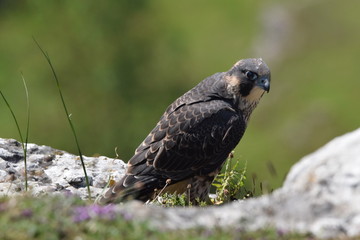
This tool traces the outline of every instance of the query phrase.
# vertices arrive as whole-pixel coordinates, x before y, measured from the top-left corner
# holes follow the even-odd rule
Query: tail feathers
[[[125,175],[122,179],[109,189],[100,199],[97,203],[103,204],[114,203],[128,200],[132,200],[136,199],[137,200],[146,201],[153,198],[157,190],[160,191],[164,187],[166,183],[166,179],[163,180],[159,178],[152,176],[145,176]]]

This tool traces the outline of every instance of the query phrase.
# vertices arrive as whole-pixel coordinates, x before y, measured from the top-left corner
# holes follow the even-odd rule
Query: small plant
[[[208,203],[204,201],[200,201],[200,199],[195,199],[195,202],[190,201],[188,195],[185,193],[180,194],[176,193],[166,193],[168,192],[159,195],[150,202],[152,204],[159,205],[165,207],[187,207],[198,206],[203,207],[208,205]]]
[[[225,165],[225,169],[223,173],[218,174],[214,181],[212,185],[216,188],[216,192],[215,197],[211,198],[209,202],[201,201],[198,198],[194,203],[190,201],[188,195],[190,192],[180,194],[176,193],[163,193],[165,188],[171,183],[168,181],[164,188],[159,191],[159,193],[155,193],[156,197],[149,203],[161,205],[165,207],[184,206],[191,206],[195,205],[202,206],[207,206],[211,204],[219,205],[234,200],[242,198],[247,198],[250,196],[248,191],[244,191],[245,193],[242,197],[241,191],[244,185],[246,168],[246,166],[240,171],[237,170],[239,162],[239,160],[236,160],[234,165],[233,162],[234,156],[232,152],[226,161]]]
[[[183,194],[173,193],[164,192],[167,186],[171,183],[171,179],[167,179],[165,186],[159,191],[156,188],[154,192],[155,196],[153,200],[147,202],[147,204],[157,204],[165,207],[184,206],[189,206],[192,204],[188,201],[188,197],[184,192]]]
[[[217,205],[225,203],[237,199],[244,198],[240,196],[240,191],[243,186],[246,179],[245,173],[246,171],[246,166],[240,171],[237,170],[238,165],[240,160],[236,160],[234,165],[233,162],[234,156],[233,152],[229,154],[228,160],[226,160],[224,172],[217,175],[212,185],[216,188],[216,196],[212,199],[213,203]]]
[[[186,194],[185,193],[181,194],[164,193],[162,194],[154,199],[154,200],[156,200],[151,202],[165,207],[183,206],[182,207],[186,206],[190,206],[192,205],[191,202],[188,201],[188,198]]]

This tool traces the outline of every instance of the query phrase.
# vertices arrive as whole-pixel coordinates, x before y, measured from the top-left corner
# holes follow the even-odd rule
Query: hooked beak
[[[270,80],[267,78],[258,78],[260,79],[256,80],[255,84],[262,89],[267,92],[269,92],[270,88]]]

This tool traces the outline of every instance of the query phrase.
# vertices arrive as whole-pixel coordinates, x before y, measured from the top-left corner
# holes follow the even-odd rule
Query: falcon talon
[[[134,155],[129,161],[125,176],[105,193],[99,202],[104,204],[129,199],[135,199],[143,201],[153,200],[163,192],[168,193],[187,194],[190,201],[195,204],[205,201],[208,197],[211,184],[216,176],[220,171],[226,159],[239,142],[245,131],[251,114],[258,104],[263,94],[270,91],[270,70],[264,61],[260,58],[252,58],[238,61],[231,69],[226,72],[217,73],[207,78],[173,102],[166,110],[155,127],[136,150]],[[161,189],[160,193],[154,193],[154,189]]]

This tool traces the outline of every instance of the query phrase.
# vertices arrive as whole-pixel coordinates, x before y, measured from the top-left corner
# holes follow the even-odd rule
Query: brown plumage
[[[173,102],[164,113],[155,127],[136,150],[134,156],[129,160],[127,171],[124,177],[107,191],[101,199],[99,203],[106,203],[118,201],[129,198],[145,201],[154,198],[156,189],[180,193],[187,192],[192,201],[197,198],[204,201],[207,197],[211,183],[220,170],[229,153],[234,149],[244,134],[250,115],[264,93],[270,90],[270,70],[262,59],[245,59],[239,61],[227,72],[217,73],[207,78]]]

